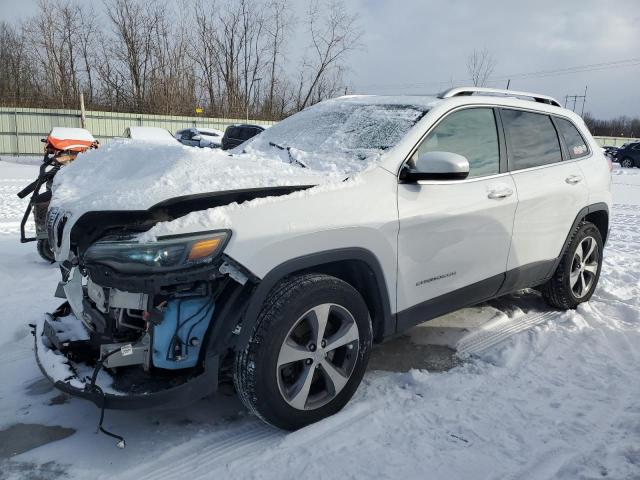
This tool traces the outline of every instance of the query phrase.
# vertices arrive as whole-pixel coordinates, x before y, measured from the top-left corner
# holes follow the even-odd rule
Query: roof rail
[[[560,107],[560,103],[552,97],[535,93],[501,89],[478,87],[455,87],[438,94],[438,98],[442,99],[455,97],[456,96],[466,96],[475,94],[484,95],[519,97],[529,97],[534,101]]]

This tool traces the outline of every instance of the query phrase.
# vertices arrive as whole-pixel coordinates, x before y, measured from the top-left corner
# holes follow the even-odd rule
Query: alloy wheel
[[[570,274],[570,285],[573,295],[578,299],[586,296],[595,281],[598,270],[599,260],[599,254],[597,242],[593,237],[589,236],[583,239],[578,245],[574,254]]]
[[[325,405],[338,395],[347,384],[357,362],[360,336],[357,324],[352,314],[345,308],[336,304],[327,303],[313,307],[298,318],[287,334],[279,352],[276,369],[278,388],[284,400],[292,407],[301,410],[313,410]]]

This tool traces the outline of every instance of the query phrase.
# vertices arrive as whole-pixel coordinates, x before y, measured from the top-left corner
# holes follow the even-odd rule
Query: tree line
[[[184,0],[177,2],[162,0],[104,0],[103,11],[97,12],[78,0],[39,0],[37,14],[17,24],[0,23],[0,105],[21,107],[78,108],[81,92],[87,109],[192,116],[196,107],[203,108],[205,116],[244,117],[278,119],[319,101],[344,93],[346,62],[349,52],[360,47],[361,30],[356,17],[339,0],[312,0],[298,17],[287,0]],[[298,58],[288,56],[294,40],[306,44]]]
[[[608,120],[595,119],[590,113],[585,113],[583,118],[589,129],[593,135],[600,136],[623,137],[636,138],[640,138],[640,117],[632,117],[622,116]]]

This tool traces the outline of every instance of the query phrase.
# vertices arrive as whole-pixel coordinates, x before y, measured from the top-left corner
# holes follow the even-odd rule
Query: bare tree
[[[467,72],[474,86],[482,87],[486,86],[487,81],[493,72],[496,65],[496,60],[486,48],[479,51],[474,49],[467,59]]]
[[[34,83],[33,72],[27,53],[25,36],[23,32],[14,28],[5,22],[0,22],[0,66],[0,102],[5,105],[18,104],[30,106],[38,91],[38,86]]]
[[[189,50],[189,55],[197,68],[199,81],[206,94],[209,110],[214,112],[220,101],[220,92],[222,88],[219,73],[220,63],[218,45],[217,4],[213,2],[206,4],[201,0],[193,3],[193,9],[195,20],[195,28],[193,32],[193,44],[199,46]]]
[[[339,67],[341,61],[347,53],[359,47],[362,33],[357,24],[357,16],[346,14],[347,9],[343,3],[335,0],[327,5],[323,5],[317,0],[313,0],[310,4],[307,14],[308,27],[311,38],[311,59],[304,59],[303,69],[308,71],[308,77],[303,79],[299,87],[298,109],[303,109],[310,103],[320,84],[327,81],[332,69]],[[323,98],[316,95],[316,99]],[[334,87],[328,90],[333,91]]]
[[[269,77],[268,94],[265,107],[268,113],[273,115],[276,107],[276,101],[275,97],[279,82],[276,74],[279,73],[278,68],[278,62],[281,61],[282,53],[285,41],[285,36],[290,34],[293,21],[293,17],[289,12],[288,0],[271,0],[269,7],[270,13],[268,18],[266,30],[268,36],[269,62],[268,73]]]
[[[107,15],[111,22],[113,30],[113,37],[106,52],[110,61],[117,62],[115,68],[108,70],[119,79],[110,78],[105,81],[114,84],[121,82],[127,85],[130,90],[135,107],[140,111],[144,111],[147,98],[147,89],[152,68],[154,41],[157,37],[158,26],[165,14],[165,5],[155,1],[144,3],[133,0],[105,0]]]
[[[17,29],[0,22],[0,89],[2,104],[38,106],[77,107],[79,92],[85,93],[85,102],[90,108],[147,113],[185,114],[193,112],[194,106],[206,106],[209,115],[263,115],[269,118],[281,118],[299,109],[343,92],[347,54],[359,45],[361,35],[355,15],[349,15],[344,4],[334,0],[313,0],[306,15],[305,29],[296,33],[308,39],[308,47],[297,71],[287,64],[287,47],[292,38],[294,18],[289,0],[226,0],[222,8],[211,0],[104,0],[104,12],[95,12],[80,0],[40,0],[37,13]]]

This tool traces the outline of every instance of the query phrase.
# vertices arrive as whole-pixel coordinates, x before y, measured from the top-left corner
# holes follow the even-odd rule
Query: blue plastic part
[[[213,299],[210,296],[169,300],[161,324],[153,327],[152,343],[153,353],[152,357],[154,366],[165,369],[180,369],[192,367],[196,365],[203,340],[213,314],[215,307]],[[176,333],[176,325],[180,326]]]

